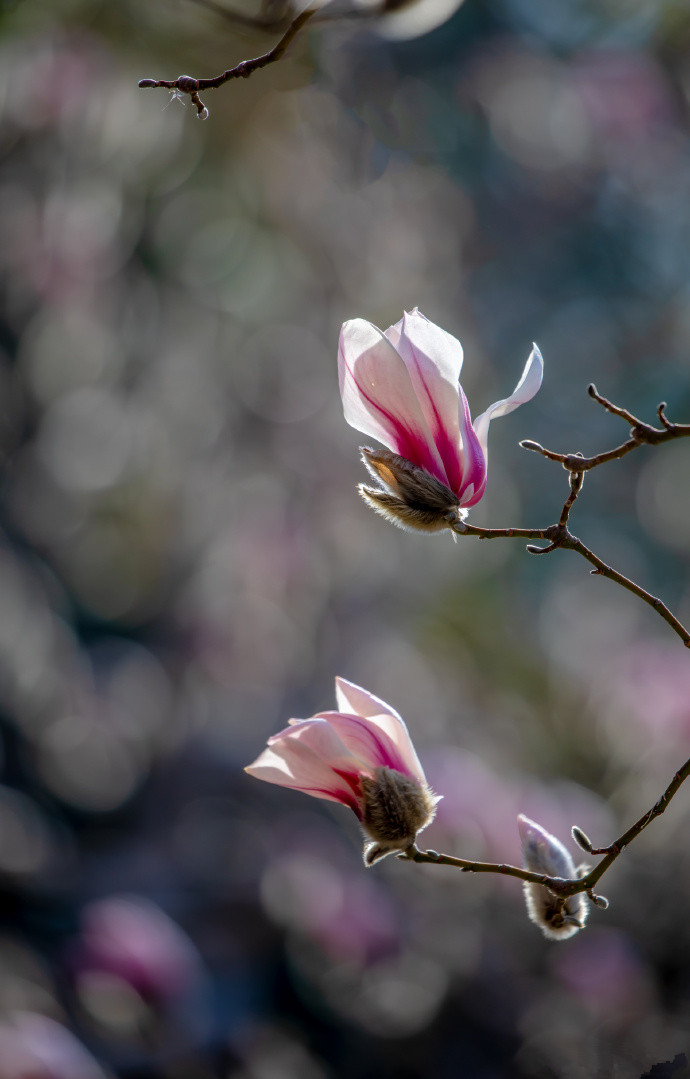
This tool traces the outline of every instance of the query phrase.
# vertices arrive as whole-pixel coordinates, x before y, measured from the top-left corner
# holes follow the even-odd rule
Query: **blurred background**
[[[518,882],[396,862],[364,870],[356,820],[345,809],[251,780],[241,770],[287,720],[332,707],[335,673],[361,684],[403,712],[441,805],[427,845],[471,858],[519,861],[515,814],[524,811],[567,842],[574,822],[603,845],[650,807],[689,752],[689,653],[656,614],[566,552],[530,559],[522,544],[403,534],[373,515],[357,498],[359,436],[341,419],[335,350],[341,321],[358,315],[385,327],[414,305],[464,342],[464,384],[474,415],[513,390],[534,339],[547,360],[544,386],[532,403],[492,426],[488,494],[470,518],[477,525],[543,527],[556,520],[568,488],[563,470],[516,445],[527,436],[559,451],[593,453],[623,441],[628,428],[586,397],[587,383],[652,422],[663,398],[671,419],[690,421],[690,12],[684,0],[467,0],[460,6],[421,0],[383,21],[337,21],[305,30],[280,64],[203,96],[212,115],[203,123],[164,90],[138,90],[139,77],[208,76],[269,48],[277,39],[188,0],[108,3],[95,0],[6,0],[0,11],[0,267],[3,301],[0,329],[0,670],[1,1079],[474,1079],[687,1076],[690,1057],[690,790],[684,790],[601,883],[612,904],[568,943],[549,944],[527,920]],[[595,551],[690,619],[690,441],[637,452],[588,476],[570,525]]]

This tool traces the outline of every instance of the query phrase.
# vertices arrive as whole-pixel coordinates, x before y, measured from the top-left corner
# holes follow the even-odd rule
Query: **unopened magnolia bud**
[[[549,939],[563,940],[573,935],[586,924],[589,909],[582,893],[567,897],[558,896],[542,885],[525,882],[523,888],[529,917]],[[577,873],[573,860],[567,850],[560,841],[535,822],[521,814],[518,819],[524,867],[532,872],[551,877],[576,879]]]
[[[463,517],[458,497],[439,480],[424,469],[402,457],[387,450],[373,450],[368,447],[360,447],[362,462],[379,485],[375,488],[359,483],[358,490],[361,496],[376,512],[403,529],[429,531],[439,531],[450,527]]]
[[[572,837],[582,850],[591,854],[593,851],[593,845],[591,841],[584,831],[577,826],[573,826],[571,830]]]
[[[607,910],[609,906],[609,901],[605,896],[596,894],[592,892],[587,892],[588,897],[593,904],[601,909]]]
[[[376,769],[373,777],[363,776],[361,782],[363,799],[362,826],[366,835],[372,841],[365,846],[364,861],[367,866],[395,851],[405,851],[413,845],[417,835],[433,820],[438,799],[427,787],[422,785],[415,779],[383,765]]]

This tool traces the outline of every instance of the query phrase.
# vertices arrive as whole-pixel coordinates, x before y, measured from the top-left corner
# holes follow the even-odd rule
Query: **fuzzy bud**
[[[577,826],[573,826],[571,830],[572,837],[579,846],[583,850],[587,853],[592,853],[594,848],[591,841],[584,831]]]
[[[605,896],[593,893],[594,892],[588,892],[588,897],[593,904],[601,909],[606,910],[609,906],[609,900]]]
[[[363,776],[361,782],[363,802],[361,823],[366,836],[372,841],[365,845],[364,860],[367,866],[395,851],[404,851],[413,846],[417,835],[433,820],[437,799],[426,785],[385,765],[376,769],[373,777]]]
[[[459,499],[449,488],[423,468],[388,450],[375,451],[368,447],[360,447],[362,462],[379,485],[375,488],[359,483],[358,490],[361,496],[376,512],[403,529],[429,531],[439,531],[450,527],[464,516],[459,507]]]
[[[565,898],[556,895],[543,885],[525,882],[523,888],[529,917],[549,939],[562,940],[572,936],[585,925],[589,910],[583,894],[579,893]],[[518,820],[524,867],[529,871],[547,876],[576,880],[578,872],[568,851],[560,841],[535,822],[520,813]]]

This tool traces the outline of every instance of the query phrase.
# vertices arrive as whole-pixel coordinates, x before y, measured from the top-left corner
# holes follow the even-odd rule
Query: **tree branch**
[[[457,868],[464,872],[481,873],[491,873],[511,876],[527,882],[542,885],[563,899],[584,891],[596,906],[607,906],[605,899],[593,894],[594,887],[626,847],[657,817],[664,813],[677,791],[690,774],[690,758],[678,771],[653,807],[608,847],[594,848],[579,828],[574,828],[573,833],[580,845],[591,855],[606,855],[598,865],[584,876],[568,879],[537,874],[519,867],[505,864],[472,861],[439,853],[433,850],[421,851],[415,846],[398,856],[402,860],[407,860],[425,864],[446,865]]]
[[[524,440],[519,444],[524,448],[538,452],[549,459],[561,463],[569,474],[570,493],[563,506],[558,522],[545,528],[537,529],[488,529],[470,525],[463,521],[452,521],[450,526],[454,535],[475,536],[481,539],[504,538],[525,538],[548,540],[547,546],[527,545],[526,550],[533,555],[549,554],[559,548],[573,550],[587,560],[594,568],[591,572],[614,581],[652,607],[681,639],[686,647],[690,648],[690,632],[661,600],[607,564],[590,550],[567,526],[570,512],[582,488],[585,471],[611,460],[619,458],[634,448],[645,443],[654,445],[690,435],[690,424],[672,424],[665,415],[666,404],[662,402],[656,409],[663,429],[655,428],[645,423],[626,410],[613,404],[599,394],[593,384],[588,387],[589,394],[609,412],[631,424],[631,440],[612,450],[586,459],[581,453],[561,454],[546,449],[532,440]]]
[[[621,458],[634,449],[644,444],[655,445],[682,437],[690,437],[690,424],[678,424],[670,422],[665,414],[666,403],[662,402],[657,408],[657,414],[662,425],[661,430],[639,419],[627,410],[615,405],[599,394],[593,383],[588,386],[588,394],[610,413],[624,419],[631,426],[630,439],[611,450],[587,458],[579,454],[564,454],[549,450],[532,440],[524,440],[519,443],[523,448],[540,453],[548,459],[559,462],[571,473],[586,471],[605,463]]]
[[[279,60],[283,56],[292,40],[320,8],[312,7],[304,10],[294,18],[281,38],[271,50],[253,59],[244,60],[215,77],[198,79],[191,76],[183,75],[174,80],[157,80],[149,78],[140,80],[138,84],[139,88],[153,88],[162,87],[172,91],[174,96],[189,94],[199,117],[205,119],[208,115],[208,110],[199,95],[199,91],[214,89],[235,78],[247,78],[257,70]]]

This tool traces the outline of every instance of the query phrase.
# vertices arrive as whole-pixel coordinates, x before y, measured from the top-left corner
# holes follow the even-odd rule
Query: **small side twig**
[[[583,879],[587,889],[592,889],[628,845],[655,819],[664,813],[674,796],[690,774],[690,758],[682,767],[678,770],[665,790],[653,807],[644,814],[622,835],[607,847],[592,850],[592,854],[605,854],[604,860]]]
[[[590,457],[585,457],[580,454],[568,454],[552,451],[533,440],[527,439],[519,442],[523,448],[539,453],[547,459],[561,463],[570,473],[578,472],[582,473],[598,466],[621,458],[641,445],[657,445],[677,438],[690,436],[690,424],[673,424],[665,415],[666,403],[662,402],[657,408],[657,414],[662,425],[660,429],[644,422],[625,409],[615,405],[599,394],[594,384],[589,384],[588,394],[610,413],[623,419],[631,425],[630,438],[615,448]]]
[[[208,110],[199,95],[200,91],[217,88],[234,78],[247,78],[259,69],[277,61],[284,55],[290,43],[308,21],[315,15],[319,8],[312,7],[304,10],[294,18],[280,39],[272,49],[256,58],[242,61],[215,77],[199,79],[188,75],[183,75],[174,80],[158,80],[150,78],[141,79],[137,85],[141,88],[155,88],[162,87],[179,94],[189,94],[197,109],[198,116],[205,119],[208,115]]]

